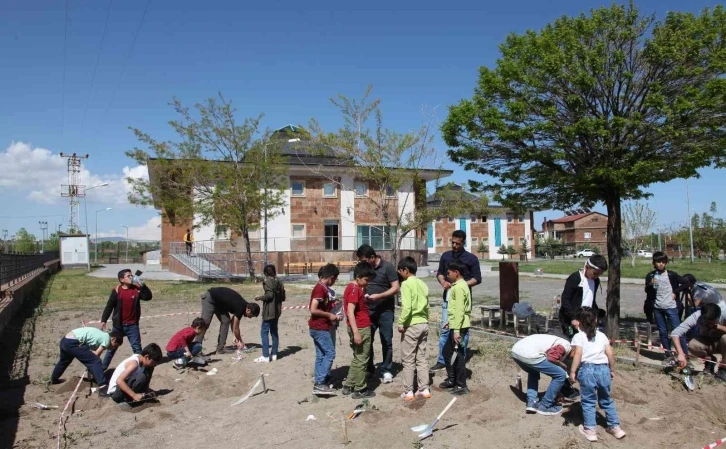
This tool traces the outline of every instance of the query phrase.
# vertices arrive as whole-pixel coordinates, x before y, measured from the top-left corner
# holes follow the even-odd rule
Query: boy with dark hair
[[[207,325],[204,319],[198,317],[193,320],[190,326],[179,331],[172,336],[166,347],[167,355],[173,361],[173,367],[177,369],[183,369],[190,361],[198,365],[206,365],[206,360],[198,356],[202,350],[202,343],[194,341],[196,336],[199,335],[206,329]]]
[[[563,332],[566,338],[571,339],[578,331],[578,327],[579,323],[576,318],[578,312],[584,307],[589,307],[595,310],[598,316],[601,314],[596,302],[597,291],[600,286],[600,281],[599,276],[603,274],[607,269],[607,260],[601,255],[594,255],[587,259],[584,267],[570,275],[566,281],[563,292],[561,296],[561,304],[559,317]]]
[[[344,307],[347,318],[347,324],[351,347],[353,351],[353,359],[350,364],[349,372],[342,391],[344,395],[353,393],[352,398],[358,399],[375,397],[375,393],[368,389],[366,374],[368,363],[371,356],[371,336],[370,319],[365,294],[365,289],[370,279],[376,276],[375,270],[366,262],[361,262],[354,269],[352,282],[346,287],[343,297]]]
[[[139,354],[142,350],[141,340],[139,328],[139,322],[141,315],[141,308],[140,301],[148,301],[152,299],[152,293],[148,286],[139,278],[134,276],[129,268],[118,272],[119,284],[112,290],[101,317],[101,329],[105,330],[106,322],[111,316],[112,322],[112,329],[117,330],[128,339],[134,354]],[[116,350],[109,348],[106,353],[102,365],[104,371],[108,369]]]
[[[72,363],[73,359],[77,359],[90,371],[99,387],[105,387],[107,383],[102,366],[100,356],[107,349],[117,349],[123,342],[123,336],[117,329],[107,333],[94,327],[83,327],[74,330],[65,335],[60,342],[60,354],[59,359],[52,373],[50,383],[55,384],[61,383],[61,378],[68,366]]]
[[[466,383],[467,378],[465,366],[466,362],[465,350],[467,342],[465,338],[469,331],[471,310],[471,292],[464,278],[467,268],[462,262],[455,260],[448,265],[448,278],[453,281],[449,294],[449,302],[448,321],[443,327],[450,329],[449,338],[444,348],[444,356],[447,374],[447,379],[438,386],[443,389],[452,389],[451,393],[455,395],[464,395],[469,393]]]
[[[327,383],[328,378],[336,353],[331,337],[330,328],[332,323],[339,321],[341,317],[331,313],[332,305],[329,296],[329,289],[336,281],[340,271],[335,264],[328,264],[323,267],[321,278],[312,290],[309,307],[310,311],[310,317],[308,321],[309,333],[313,340],[316,350],[314,382],[313,394],[324,396],[336,395],[336,393]]]
[[[258,316],[260,312],[260,306],[254,303],[248,303],[239,293],[232,289],[227,287],[215,287],[210,289],[201,295],[201,316],[204,320],[207,326],[200,334],[195,337],[195,341],[202,342],[204,338],[206,331],[211,324],[212,317],[216,316],[220,323],[219,333],[216,348],[216,353],[221,354],[226,353],[225,346],[227,340],[228,332],[231,326],[235,338],[234,342],[239,350],[243,350],[245,347],[241,336],[240,325],[240,321],[243,316],[251,319]],[[230,313],[233,317],[230,320]]]
[[[393,379],[393,330],[395,303],[395,296],[401,287],[395,267],[389,262],[382,259],[370,245],[365,244],[360,246],[356,252],[359,262],[368,262],[374,269],[377,275],[369,281],[367,288],[367,297],[371,326],[371,346],[373,347],[376,329],[379,331],[382,353],[382,361],[380,368],[382,375],[382,383],[391,383]],[[372,376],[374,372],[374,352],[371,348],[371,356],[368,367],[368,375]]]
[[[726,369],[723,365],[726,361],[726,312],[716,303],[705,303],[674,330],[669,334],[678,354],[678,363],[681,368],[687,366],[685,335],[694,330],[698,334],[687,343],[687,351],[698,357],[709,360],[706,364],[706,371],[714,373],[717,360],[715,354],[721,354],[720,366],[716,378],[726,383]]]
[[[331,340],[334,347],[336,346],[337,335],[337,331],[341,321],[345,319],[345,313],[343,309],[343,299],[336,299],[336,293],[332,288],[328,287],[329,300],[331,304],[331,312],[339,316],[341,320],[332,323],[330,328]],[[317,275],[319,280],[322,278],[322,274],[324,266],[321,266],[318,271]]]
[[[154,368],[160,360],[162,356],[161,348],[155,343],[151,343],[144,348],[140,354],[135,354],[125,360],[116,367],[110,380],[107,393],[116,403],[131,402],[137,402],[143,400],[146,393],[150,391],[150,384]]]
[[[263,283],[264,295],[253,298],[257,301],[263,301],[262,314],[261,335],[262,355],[253,361],[256,363],[267,363],[277,360],[277,356],[279,343],[278,324],[281,315],[282,305],[286,298],[286,294],[283,282],[278,280],[275,266],[271,264],[264,266],[263,272],[265,276]],[[270,351],[269,338],[270,334],[272,338],[272,346]]]
[[[398,321],[398,329],[401,334],[401,350],[403,370],[403,382],[404,390],[401,396],[405,401],[412,401],[417,397],[430,398],[431,396],[428,386],[428,369],[426,357],[426,351],[428,332],[428,288],[425,283],[416,277],[417,267],[416,261],[411,257],[404,257],[398,264],[397,270],[403,281],[401,288],[401,314]],[[414,384],[414,374],[416,375],[418,388],[414,396],[413,390]]]
[[[672,331],[680,325],[679,310],[677,300],[680,292],[688,287],[688,283],[675,272],[667,269],[668,259],[667,254],[657,250],[652,257],[653,266],[655,270],[649,273],[645,278],[645,287],[646,299],[644,308],[648,321],[652,323],[654,318],[659,334],[661,344],[665,352],[664,365],[670,365],[674,363],[668,332],[668,324]]]

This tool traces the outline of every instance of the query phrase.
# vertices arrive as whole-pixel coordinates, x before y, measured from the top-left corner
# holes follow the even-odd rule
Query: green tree
[[[520,248],[520,253],[525,256],[525,261],[529,260],[528,259],[529,253],[531,250],[528,240],[525,239]]]
[[[651,231],[656,222],[656,216],[655,212],[651,210],[647,204],[639,201],[636,201],[625,205],[622,220],[623,237],[627,246],[631,253],[631,266],[635,266],[637,251],[642,249],[646,246],[646,241],[652,237]]]
[[[180,139],[176,142],[155,140],[150,135],[131,127],[138,140],[148,146],[149,152],[136,148],[126,154],[158,175],[153,177],[157,182],[128,179],[133,188],[129,201],[141,205],[155,205],[161,208],[168,219],[181,224],[195,214],[200,217],[202,226],[213,222],[227,226],[244,240],[250,278],[255,276],[255,270],[250,241],[250,231],[257,229],[266,210],[268,220],[279,214],[284,205],[283,194],[287,186],[287,167],[280,150],[285,141],[274,138],[270,132],[260,130],[262,115],[238,122],[235,108],[221,94],[195,106],[193,111],[176,99],[171,104],[180,118],[169,123]]]
[[[38,242],[34,234],[29,233],[24,227],[18,230],[15,235],[14,246],[14,251],[20,253],[28,253],[26,254],[36,253],[38,250]]]
[[[442,129],[452,160],[494,180],[476,185],[482,189],[500,189],[494,199],[512,207],[539,209],[590,207],[601,201],[608,211],[607,242],[609,265],[607,295],[607,333],[612,339],[617,334],[620,309],[620,275],[622,251],[621,201],[647,197],[646,187],[653,183],[697,176],[697,169],[723,161],[726,156],[726,27],[726,13],[721,5],[697,15],[670,11],[662,22],[651,16],[641,16],[634,3],[591,10],[589,14],[559,18],[541,30],[509,35],[500,47],[502,55],[494,68],[482,67],[473,97],[452,107]]]
[[[498,254],[502,255],[502,260],[504,260],[504,256],[507,255],[508,255],[508,248],[506,245],[502,245],[497,251],[497,255]]]
[[[511,260],[511,258],[512,256],[517,254],[518,252],[514,245],[510,245],[506,247],[506,253]]]
[[[398,132],[387,127],[384,122],[380,99],[372,99],[370,85],[360,100],[352,99],[342,94],[330,100],[340,112],[345,125],[334,132],[327,132],[313,119],[310,124],[312,138],[319,151],[336,158],[343,163],[335,175],[327,174],[317,166],[308,166],[316,176],[324,176],[328,182],[336,183],[341,190],[355,188],[341,183],[341,175],[346,173],[354,179],[369,182],[365,200],[372,204],[370,216],[355,217],[357,222],[364,221],[382,224],[382,234],[390,233],[392,257],[392,263],[397,264],[399,251],[405,238],[418,230],[420,237],[424,236],[428,225],[439,216],[486,215],[487,199],[485,195],[474,195],[462,191],[460,186],[449,184],[441,186],[439,182],[445,173],[433,142],[435,117],[433,113],[425,115],[423,123],[418,129],[407,132]],[[426,181],[434,183],[435,193],[432,207],[427,207]]]

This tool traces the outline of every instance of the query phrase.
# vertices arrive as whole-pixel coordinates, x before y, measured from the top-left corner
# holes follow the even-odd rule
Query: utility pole
[[[44,254],[44,243],[46,230],[48,229],[48,225],[47,221],[39,221],[40,227],[42,232],[41,247],[41,254]]]
[[[4,250],[7,254],[8,250],[8,240],[7,242],[8,230],[6,229],[2,229],[3,237]]]
[[[686,178],[686,189],[687,197],[688,219],[689,230],[690,244],[690,253],[691,263],[694,263],[694,255],[693,232],[693,226],[691,213],[690,204],[689,183],[688,178]]]
[[[68,158],[67,166],[68,176],[68,185],[62,185],[61,196],[70,198],[69,202],[70,210],[69,233],[78,233],[79,229],[78,218],[78,213],[79,203],[78,198],[85,197],[84,185],[80,185],[81,175],[81,159],[88,159],[88,154],[80,156],[75,153],[70,154],[59,153],[60,157]]]
[[[658,224],[657,228],[658,236],[658,243],[659,251],[662,251],[662,247],[661,234],[660,227]]]
[[[126,228],[126,244],[125,259],[125,263],[128,264],[128,256],[129,238],[129,230],[128,226],[123,226],[122,224],[122,227]]]

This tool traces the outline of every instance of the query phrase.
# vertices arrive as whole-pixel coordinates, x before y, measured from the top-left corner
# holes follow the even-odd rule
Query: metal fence
[[[48,251],[42,254],[32,254],[6,253],[0,254],[0,285],[8,284],[39,268],[43,268],[45,263],[59,259],[59,251]]]
[[[363,236],[344,236],[340,237],[302,237],[268,238],[266,248],[264,239],[254,238],[250,239],[250,251],[259,252],[266,250],[270,252],[305,251],[353,251],[363,244],[369,244],[377,250],[391,250],[394,242],[390,238]],[[197,254],[243,252],[247,250],[243,238],[234,241],[226,240],[202,240],[193,242],[192,252]],[[407,236],[401,240],[399,249],[406,250],[428,250],[427,240]],[[172,242],[173,248],[170,247],[170,254],[180,254],[186,252],[186,245],[182,242]]]

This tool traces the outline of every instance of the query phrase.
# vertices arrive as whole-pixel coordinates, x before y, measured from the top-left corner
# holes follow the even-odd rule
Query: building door
[[[338,221],[334,220],[326,220],[324,223],[324,244],[326,250],[339,250],[339,226]]]

